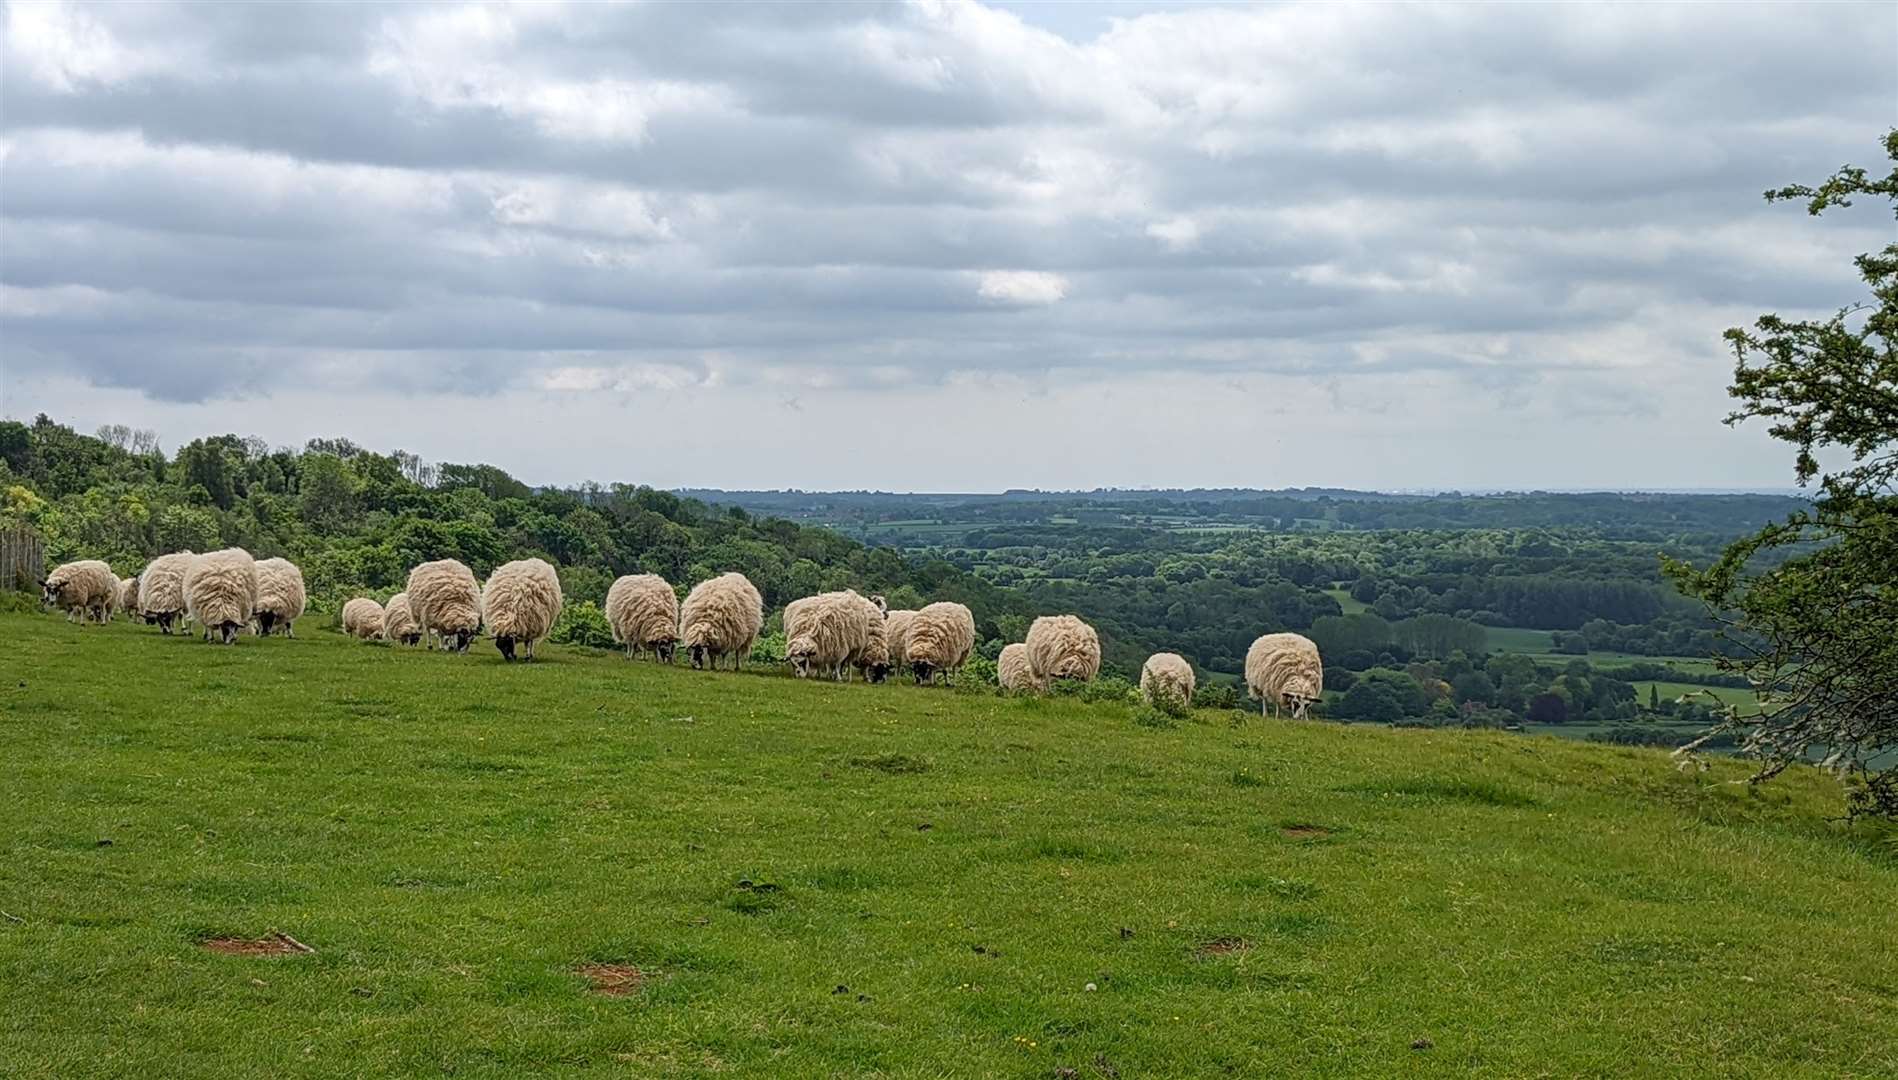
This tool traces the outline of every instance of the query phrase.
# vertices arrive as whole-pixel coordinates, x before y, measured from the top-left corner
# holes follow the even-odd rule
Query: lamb
[[[695,669],[709,665],[716,669],[720,657],[730,655],[734,671],[738,669],[756,641],[763,624],[763,601],[756,587],[741,573],[730,572],[699,583],[691,590],[680,610],[680,634]]]
[[[516,642],[521,644],[525,661],[532,662],[536,643],[550,632],[563,607],[563,594],[557,573],[552,565],[538,557],[504,563],[494,571],[483,588],[481,598],[484,620],[506,662],[514,662]]]
[[[885,618],[885,637],[890,666],[894,670],[903,670],[908,667],[907,650],[907,642],[910,625],[917,612],[913,610],[901,609],[888,612]]]
[[[1142,696],[1148,703],[1158,706],[1172,705],[1182,708],[1190,706],[1196,686],[1196,676],[1192,665],[1177,653],[1163,652],[1149,657],[1142,668],[1139,685]]]
[[[195,555],[187,550],[161,556],[153,560],[140,575],[137,608],[149,624],[157,624],[166,635],[172,634],[172,624],[186,609],[184,593],[184,575]]]
[[[434,635],[431,648],[438,644],[449,651],[465,653],[480,627],[482,619],[482,595],[473,573],[465,564],[453,559],[444,559],[421,564],[411,570],[405,591],[411,613],[423,636]]]
[[[397,641],[410,646],[416,645],[421,639],[421,630],[411,611],[406,593],[398,593],[391,597],[384,609],[381,631],[384,638],[391,641]]]
[[[975,631],[972,613],[965,605],[953,602],[935,602],[919,610],[910,622],[905,644],[905,653],[917,684],[930,683],[938,673],[946,679],[954,676],[973,650]]]
[[[300,568],[283,558],[270,558],[257,562],[258,594],[254,615],[258,634],[267,637],[279,623],[286,637],[294,638],[293,621],[304,613],[307,599],[304,580]]]
[[[1038,692],[1041,688],[1035,681],[1028,659],[1027,646],[1023,643],[1012,643],[1004,647],[997,660],[998,683],[1002,689],[1009,691],[1023,691]]]
[[[215,629],[225,645],[234,644],[239,630],[248,625],[255,610],[259,591],[259,577],[256,562],[248,552],[240,548],[229,548],[193,557],[184,576],[184,593],[187,615],[203,626],[204,636],[208,641]]]
[[[1101,646],[1097,632],[1084,621],[1073,615],[1040,616],[1031,625],[1025,642],[1032,675],[1037,685],[1045,687],[1054,679],[1066,679],[1087,682],[1098,676],[1101,662]]]
[[[1310,704],[1321,697],[1323,672],[1321,658],[1317,647],[1309,638],[1293,633],[1275,633],[1261,636],[1248,648],[1244,668],[1248,691],[1263,702],[1262,711],[1276,714],[1281,706],[1289,706],[1294,719],[1303,719]]]
[[[346,603],[341,611],[342,627],[345,632],[359,639],[371,639],[380,635],[384,627],[384,608],[374,600],[366,597],[355,597]]]
[[[881,615],[869,601],[853,591],[846,590],[815,595],[794,601],[785,608],[783,623],[786,640],[785,657],[799,678],[805,678],[817,671],[837,681],[846,681],[851,663],[867,648],[872,621],[876,623],[881,640]]]
[[[89,615],[102,624],[109,621],[110,613],[120,590],[120,581],[105,562],[97,560],[81,560],[57,566],[42,582],[42,604],[67,612],[68,620],[83,623]]]
[[[679,619],[679,600],[671,585],[656,574],[625,575],[614,581],[607,594],[605,613],[615,641],[624,644],[628,658],[650,649],[658,663],[670,665],[677,640]]]

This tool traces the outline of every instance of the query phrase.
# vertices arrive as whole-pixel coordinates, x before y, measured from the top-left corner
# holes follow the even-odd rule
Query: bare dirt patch
[[[200,947],[219,954],[247,956],[276,956],[312,954],[315,950],[287,934],[273,930],[263,938],[249,939],[225,936],[206,938],[199,942]]]
[[[1254,947],[1251,941],[1236,937],[1221,937],[1208,940],[1200,944],[1195,951],[1197,956],[1204,958],[1213,958],[1240,955],[1250,951]]]
[[[640,969],[629,965],[598,963],[578,965],[574,971],[588,980],[592,991],[607,996],[627,996],[638,992],[648,979],[648,975]]]
[[[1330,837],[1335,831],[1330,828],[1314,824],[1294,824],[1281,827],[1281,834],[1287,838],[1300,840],[1319,839]]]

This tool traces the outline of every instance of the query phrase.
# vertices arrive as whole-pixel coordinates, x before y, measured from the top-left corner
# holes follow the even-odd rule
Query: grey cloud
[[[1720,325],[1771,308],[1827,310],[1855,295],[1848,255],[1878,244],[1883,221],[1817,220],[1759,203],[1758,191],[1870,157],[1898,86],[1898,12],[1887,6],[1372,8],[1116,6],[1117,23],[1029,4],[1015,17],[968,5],[652,5],[555,8],[116,6],[74,8],[124,47],[120,56],[77,56],[13,33],[1,68],[0,329],[10,381],[63,378],[174,402],[259,400],[351,386],[417,395],[602,387],[852,386],[865,393],[950,386],[969,373],[1118,388],[1161,373],[1344,381],[1367,407],[1388,408],[1439,377],[1534,400],[1559,378],[1575,410],[1632,408],[1686,382],[1718,398]]]

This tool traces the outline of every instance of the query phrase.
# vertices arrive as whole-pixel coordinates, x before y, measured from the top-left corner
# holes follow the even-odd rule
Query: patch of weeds
[[[740,878],[723,900],[723,906],[736,913],[748,916],[761,916],[777,911],[782,905],[783,889],[775,883]]]
[[[847,763],[852,766],[881,772],[891,775],[918,774],[929,771],[932,765],[928,759],[911,755],[895,753],[882,753],[873,755],[860,755],[849,758]]]
[[[1033,858],[1104,863],[1112,863],[1122,861],[1128,852],[1122,849],[1066,837],[1042,837],[1030,841],[1023,847],[1027,858]]]
[[[1657,966],[1669,964],[1693,964],[1699,961],[1701,954],[1699,948],[1678,939],[1666,938],[1618,937],[1599,940],[1587,948],[1591,957],[1597,963],[1622,966]]]
[[[1334,790],[1366,795],[1410,797],[1459,802],[1506,808],[1531,808],[1543,805],[1541,799],[1490,780],[1463,778],[1417,777],[1382,783],[1356,784]]]
[[[840,864],[816,869],[804,875],[803,880],[810,886],[828,891],[852,891],[873,888],[883,884],[883,879],[874,873],[854,866]]]
[[[1323,891],[1316,885],[1309,882],[1272,877],[1248,876],[1235,879],[1232,883],[1233,887],[1243,891],[1264,893],[1283,900],[1301,902],[1316,899]]]
[[[1134,711],[1133,720],[1137,726],[1155,729],[1172,729],[1178,727],[1178,718],[1151,705],[1141,705]]]
[[[1243,768],[1231,774],[1230,781],[1235,787],[1262,787],[1266,785],[1265,777]]]

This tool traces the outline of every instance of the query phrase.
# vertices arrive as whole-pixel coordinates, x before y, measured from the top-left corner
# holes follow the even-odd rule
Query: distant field
[[[1551,631],[1512,627],[1493,627],[1486,627],[1489,648],[1493,651],[1536,655],[1550,653],[1553,647]]]
[[[1651,688],[1658,688],[1662,700],[1673,700],[1685,696],[1689,700],[1711,705],[1715,699],[1724,705],[1738,706],[1738,715],[1744,716],[1757,714],[1760,710],[1759,701],[1752,691],[1738,688],[1707,687],[1675,682],[1649,682],[1634,682],[1639,702],[1646,703]]]
[[[1347,588],[1332,588],[1324,590],[1325,594],[1330,596],[1338,602],[1343,614],[1349,615],[1361,613],[1368,609],[1368,605],[1352,597]]]
[[[351,642],[307,619],[299,637],[214,646],[125,624],[80,628],[50,616],[0,615],[0,836],[0,1076],[913,1077],[1890,1077],[1898,1074],[1897,854],[1874,835],[1839,826],[1840,787],[1809,768],[1752,790],[1738,761],[1682,773],[1660,752],[1490,732],[1396,730],[1205,713],[1172,727],[1142,726],[1129,706],[694,671],[552,646],[535,665],[504,666],[486,640],[462,657]]]

